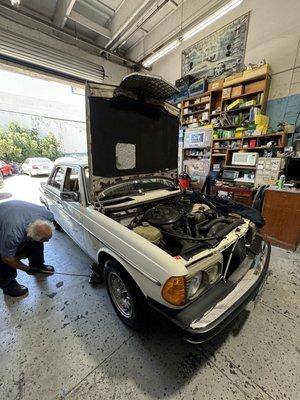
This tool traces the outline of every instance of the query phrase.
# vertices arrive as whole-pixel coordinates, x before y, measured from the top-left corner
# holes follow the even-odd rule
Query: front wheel
[[[146,302],[140,290],[130,276],[122,269],[116,261],[107,261],[104,267],[104,278],[111,302],[118,316],[125,324],[134,329],[140,329],[144,324],[146,309]]]

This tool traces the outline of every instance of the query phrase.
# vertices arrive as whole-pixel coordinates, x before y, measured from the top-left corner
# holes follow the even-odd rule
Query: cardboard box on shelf
[[[234,79],[239,78],[243,76],[243,72],[241,71],[242,72],[237,72],[233,74],[229,75],[231,76],[226,77],[224,82],[228,82]]]
[[[231,93],[231,97],[235,97],[243,94],[244,90],[244,89],[243,85],[240,85],[232,87]]]
[[[243,78],[246,79],[250,79],[262,76],[270,73],[270,66],[269,64],[265,64],[258,68],[245,70],[243,73]]]
[[[261,80],[247,84],[246,83],[244,92],[245,94],[249,94],[254,93],[259,91],[263,91],[265,90],[265,86],[266,84],[264,79],[262,80]]]
[[[255,116],[255,120],[254,121],[256,125],[256,131],[260,133],[265,134],[267,133],[267,131],[269,124],[269,116],[263,115],[264,114],[260,114]]]
[[[205,96],[200,98],[200,102],[210,102],[210,96]]]
[[[208,91],[218,90],[222,88],[223,87],[224,79],[219,79],[221,80],[217,80],[209,83],[208,86]]]
[[[227,106],[227,111],[229,111],[236,108],[240,105],[244,103],[245,102],[241,99],[237,99],[231,103]]]
[[[248,100],[250,101],[246,101],[243,105],[245,107],[255,106],[256,104],[256,100]]]
[[[226,87],[232,86],[232,85],[240,83],[243,79],[243,72],[239,72],[234,74],[233,74],[226,78],[225,78],[223,86]]]
[[[230,87],[226,88],[223,88],[222,94],[222,98],[225,99],[227,99],[231,97],[231,94],[232,88]]]

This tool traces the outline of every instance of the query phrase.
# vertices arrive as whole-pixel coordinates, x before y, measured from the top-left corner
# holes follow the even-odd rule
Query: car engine
[[[203,198],[201,202],[193,201],[188,194],[184,193],[171,199],[144,204],[138,207],[114,212],[111,212],[109,216],[164,250],[173,256],[178,255],[188,255],[200,249],[215,247],[231,230],[244,223],[244,219],[236,214],[232,214],[226,215],[218,210],[211,204]]]

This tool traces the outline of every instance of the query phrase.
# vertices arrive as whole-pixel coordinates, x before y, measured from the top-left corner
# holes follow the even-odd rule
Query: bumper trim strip
[[[207,330],[209,326],[217,320],[225,318],[228,311],[236,304],[238,300],[250,290],[260,278],[262,272],[262,268],[265,264],[268,253],[268,247],[266,243],[264,243],[263,250],[259,255],[259,259],[256,264],[255,268],[250,269],[231,292],[222,300],[216,304],[213,308],[209,310],[199,319],[193,321],[190,325],[190,329],[197,329],[199,333],[202,330]]]

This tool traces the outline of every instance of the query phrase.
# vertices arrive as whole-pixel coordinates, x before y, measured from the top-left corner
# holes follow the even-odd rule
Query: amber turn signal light
[[[178,306],[184,305],[186,301],[186,281],[185,277],[181,276],[177,277],[172,277],[167,280],[163,287],[162,292],[162,296],[164,300],[173,305]]]

